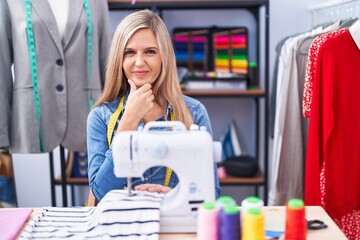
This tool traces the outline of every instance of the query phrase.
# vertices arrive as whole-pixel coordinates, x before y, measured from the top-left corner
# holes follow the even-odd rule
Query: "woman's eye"
[[[124,55],[131,55],[136,53],[132,50],[126,50],[124,53]]]
[[[146,53],[147,54],[151,55],[156,54],[156,51],[154,50],[147,50]]]

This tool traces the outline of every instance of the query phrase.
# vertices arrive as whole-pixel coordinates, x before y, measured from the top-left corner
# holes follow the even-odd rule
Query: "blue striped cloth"
[[[73,207],[69,208],[55,207],[51,207],[43,208],[27,225],[23,231],[19,239],[116,239],[144,239],[155,240],[159,239],[160,225],[160,207],[165,194],[133,191],[136,195],[129,197],[126,190],[114,190],[106,194],[97,207]]]

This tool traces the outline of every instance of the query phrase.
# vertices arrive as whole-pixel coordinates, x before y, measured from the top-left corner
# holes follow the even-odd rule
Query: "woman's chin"
[[[151,81],[145,80],[133,79],[134,82],[137,87],[139,88],[143,86],[147,83],[151,84],[152,85]]]

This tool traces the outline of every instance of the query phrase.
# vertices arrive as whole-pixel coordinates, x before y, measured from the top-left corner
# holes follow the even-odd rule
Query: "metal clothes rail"
[[[341,12],[340,11],[345,9],[347,17],[359,17],[360,10],[360,0],[334,0],[330,1],[327,1],[323,3],[316,4],[309,7],[309,11],[310,11],[312,16],[311,20],[312,22],[312,26],[315,26],[318,22],[318,13],[321,11],[326,11],[329,13],[330,10],[330,18],[337,18],[335,19],[328,19],[331,20],[341,20],[340,16]],[[336,13],[333,12],[336,11]],[[342,15],[344,14],[343,12]]]

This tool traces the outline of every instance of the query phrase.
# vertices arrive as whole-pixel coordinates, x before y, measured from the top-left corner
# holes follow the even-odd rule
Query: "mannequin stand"
[[[66,168],[65,151],[64,147],[60,145],[60,155],[61,175],[61,180],[60,178],[61,183],[62,195],[63,207],[68,207],[67,194]],[[54,170],[54,163],[53,154],[52,150],[49,154],[50,168],[50,174],[51,188],[51,192],[52,206],[56,207],[55,183]]]

